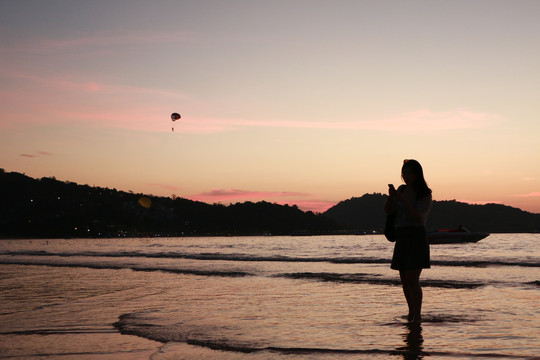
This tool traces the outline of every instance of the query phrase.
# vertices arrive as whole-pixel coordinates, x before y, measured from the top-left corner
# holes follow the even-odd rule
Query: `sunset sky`
[[[403,159],[412,158],[421,161],[435,200],[455,200],[473,203],[500,203],[540,214],[540,0],[394,1],[245,0],[191,1],[80,0],[16,1],[0,0],[0,168],[38,178],[53,176],[60,180],[162,196],[176,196],[212,203],[255,201],[296,204],[303,210],[323,211],[342,200],[372,192],[387,193],[387,183],[401,184],[400,171]],[[171,112],[183,115],[172,132]]]

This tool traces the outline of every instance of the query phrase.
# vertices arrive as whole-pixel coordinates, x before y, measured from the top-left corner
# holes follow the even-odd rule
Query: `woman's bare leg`
[[[413,302],[412,295],[410,291],[410,288],[408,284],[406,275],[406,271],[401,270],[399,271],[404,295],[405,296],[409,311],[407,316],[407,320],[410,321],[413,319]]]
[[[421,316],[422,300],[423,296],[421,287],[419,282],[419,278],[422,270],[418,269],[419,270],[414,270],[400,271],[400,275],[406,300],[409,308],[409,312],[408,319],[410,322],[414,322],[421,323]]]

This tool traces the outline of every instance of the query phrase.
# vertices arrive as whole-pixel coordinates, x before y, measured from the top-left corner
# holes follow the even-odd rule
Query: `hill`
[[[540,232],[540,214],[534,214],[512,207],[497,204],[473,205],[452,200],[453,201],[434,201],[427,227],[434,230],[456,227],[461,224],[472,231],[499,232]],[[340,227],[352,231],[379,232],[383,229],[385,217],[382,213],[387,196],[382,194],[373,193],[360,197],[356,197],[343,201],[326,211],[323,215],[337,222]]]
[[[297,206],[281,205],[264,202],[247,202],[228,205],[208,204],[187,199],[150,196],[100,187],[94,187],[48,178],[34,179],[16,172],[7,172],[0,170],[0,237],[32,237],[36,238],[57,237],[170,236],[235,235],[344,234],[382,232],[385,218],[383,211],[386,194],[368,194],[342,201],[322,214],[301,211]],[[432,212],[428,222],[428,229],[450,228],[462,225],[473,231],[500,232],[538,232],[540,228],[540,214],[533,214],[507,206],[494,204],[482,205],[472,205],[455,201],[434,201]],[[150,197],[151,206],[146,208],[138,202],[142,197]]]
[[[0,237],[106,237],[129,236],[173,236],[290,234],[297,231],[308,234],[328,233],[336,230],[336,225],[322,215],[302,211],[295,206],[273,204],[266,202],[253,203],[249,202],[233,204],[228,206],[217,204],[212,205],[186,199],[149,196],[152,205],[147,209],[138,202],[146,195],[61,181],[51,178],[33,179],[21,173],[0,171]]]

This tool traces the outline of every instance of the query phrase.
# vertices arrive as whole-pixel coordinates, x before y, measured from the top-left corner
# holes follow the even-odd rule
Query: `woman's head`
[[[404,160],[401,173],[403,181],[414,189],[418,198],[423,197],[430,194],[431,192],[425,180],[422,167],[419,162],[415,160],[410,159],[408,160]]]

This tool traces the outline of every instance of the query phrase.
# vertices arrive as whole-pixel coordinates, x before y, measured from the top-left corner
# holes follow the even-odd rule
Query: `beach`
[[[432,267],[423,271],[421,278],[424,293],[423,322],[420,328],[408,326],[404,318],[407,311],[397,273],[389,268],[393,245],[380,235],[350,236],[328,236],[148,238],[13,240],[0,240],[0,358],[39,359],[345,359],[429,358],[434,359],[479,358],[534,359],[540,352],[540,287],[540,234],[493,234],[478,243],[431,246]]]

